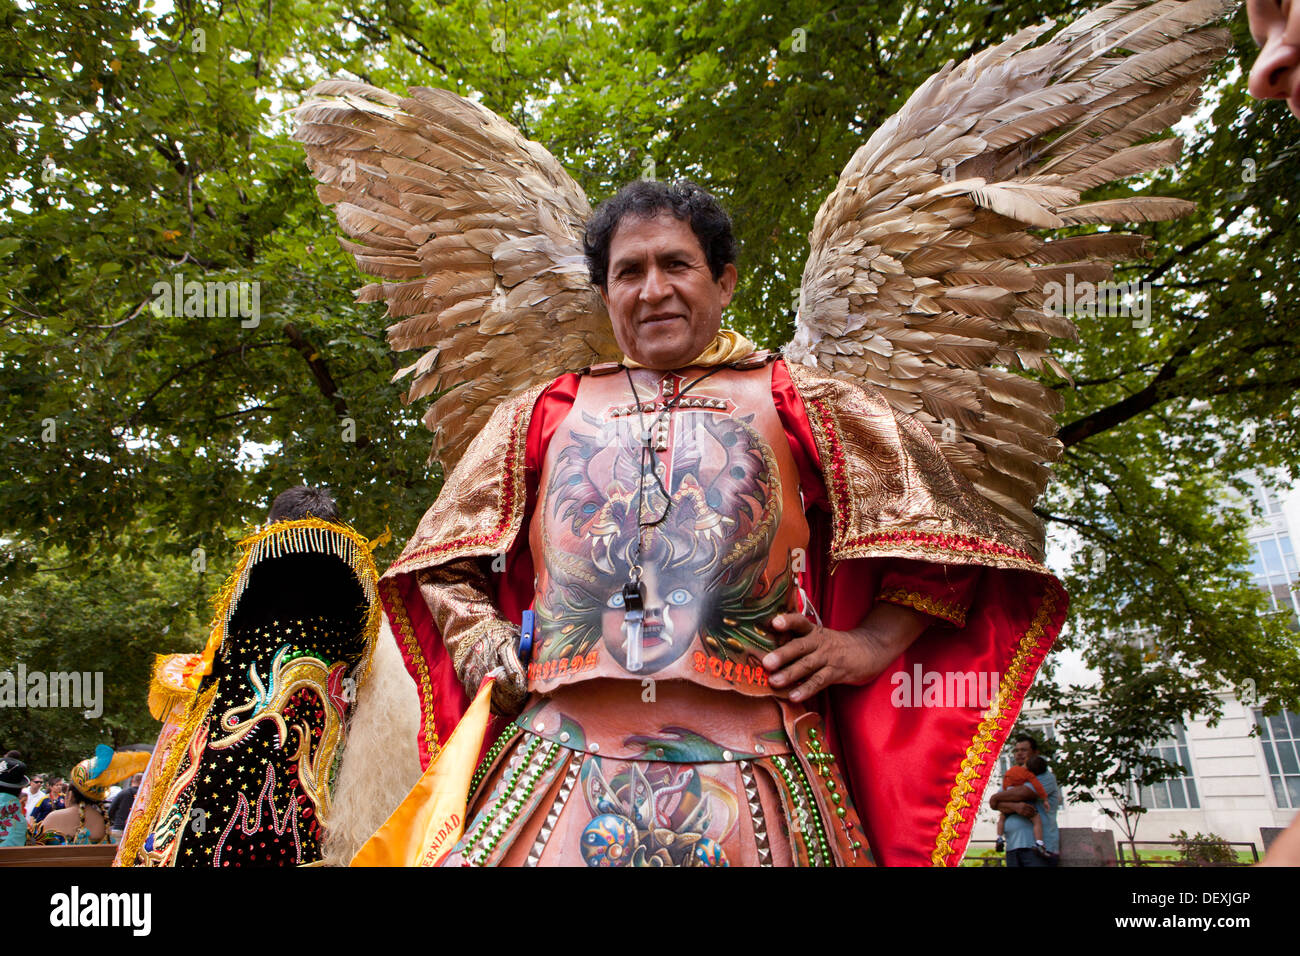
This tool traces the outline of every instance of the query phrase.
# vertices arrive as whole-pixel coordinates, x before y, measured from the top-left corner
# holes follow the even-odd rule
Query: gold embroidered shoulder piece
[[[456,468],[446,478],[440,494],[419,523],[401,556],[386,572],[385,578],[440,565],[460,557],[491,555],[508,549],[520,530],[526,502],[525,465],[526,444],[532,410],[548,382],[533,387],[502,403],[470,444]]]
[[[787,361],[788,372],[804,403],[820,459],[833,518],[832,563],[859,557],[893,557],[1042,571],[1041,552],[1001,519],[972,485],[950,465],[925,427],[911,417],[895,411],[877,389],[843,381],[822,371]]]

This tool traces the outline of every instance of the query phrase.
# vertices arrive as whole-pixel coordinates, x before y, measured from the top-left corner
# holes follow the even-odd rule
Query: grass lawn
[[[988,846],[979,846],[969,849],[960,866],[970,867],[1001,866],[1005,864],[1005,855]],[[1171,865],[1180,859],[1180,853],[1174,848],[1154,848],[1144,849],[1139,845],[1138,853],[1143,865]],[[1256,860],[1249,850],[1235,849],[1234,851],[1238,862],[1245,865],[1253,864]],[[1125,846],[1125,858],[1128,865],[1132,865],[1132,851]]]
[[[1153,848],[1145,849],[1138,845],[1137,854],[1144,864],[1168,865],[1180,859],[1180,853],[1174,848]],[[1251,864],[1257,861],[1250,851],[1237,848],[1233,849],[1238,862],[1242,864]],[[1124,850],[1126,860],[1131,860],[1133,851],[1127,845]]]

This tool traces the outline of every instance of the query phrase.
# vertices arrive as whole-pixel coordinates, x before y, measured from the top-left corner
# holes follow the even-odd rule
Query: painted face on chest
[[[667,430],[656,428],[656,415],[627,416],[614,406],[604,416],[584,415],[582,428],[569,428],[550,471],[542,530],[545,574],[537,605],[541,636],[537,658],[573,657],[600,646],[605,657],[630,674],[654,674],[676,661],[700,641],[720,651],[756,648],[769,638],[757,622],[785,599],[785,587],[766,589],[759,584],[770,558],[771,542],[781,515],[780,481],[770,447],[752,426],[752,416],[740,416],[724,399],[708,399],[688,411],[675,407]],[[640,609],[626,596],[625,585],[639,579]]]
[[[635,642],[636,638],[625,624],[628,618],[623,587],[616,590],[606,603],[606,609],[602,616],[602,636],[607,650],[625,669],[652,672],[680,657],[690,645],[699,628],[700,621],[708,603],[708,596],[697,593],[699,580],[689,569],[666,569],[662,575],[652,556],[647,556],[642,566],[643,616],[639,638],[640,648],[629,647],[629,640]],[[630,666],[640,659],[641,667]]]

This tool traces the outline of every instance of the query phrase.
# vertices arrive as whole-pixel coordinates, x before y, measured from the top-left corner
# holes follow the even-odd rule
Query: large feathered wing
[[[1034,232],[1090,223],[1150,222],[1184,215],[1195,206],[1187,201],[1145,196],[1081,204],[1080,195],[1095,186],[1170,165],[1182,148],[1179,139],[1147,141],[1193,108],[1206,73],[1229,46],[1228,31],[1210,26],[1236,6],[1229,0],[1118,1],[1081,18],[1040,43],[1054,24],[1029,29],[955,67],[950,63],[933,76],[855,153],[815,218],[794,338],[786,350],[789,358],[880,387],[894,407],[925,422],[951,462],[1041,551],[1044,531],[1032,508],[1061,449],[1052,415],[1063,408],[1057,393],[1013,370],[1065,372],[1047,352],[1050,338],[1077,338],[1073,323],[1054,307],[1062,292],[1111,278],[1111,264],[1140,254],[1143,238],[1112,232],[1051,238]]]
[[[346,79],[315,84],[297,113],[296,139],[304,145],[321,201],[334,207],[339,225],[350,240],[339,239],[363,272],[382,279],[359,290],[359,301],[386,301],[389,343],[395,351],[423,350],[415,361],[398,372],[396,379],[411,376],[406,403],[440,392],[423,419],[435,436],[432,454],[449,471],[502,399],[567,371],[620,356],[604,306],[591,285],[582,252],[581,232],[592,210],[582,191],[552,155],[490,110],[442,89],[411,88],[408,98]]]

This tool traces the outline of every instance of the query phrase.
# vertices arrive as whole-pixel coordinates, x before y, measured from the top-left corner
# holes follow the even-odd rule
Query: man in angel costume
[[[555,159],[485,108],[438,89],[413,89],[407,98],[346,80],[318,84],[296,133],[362,269],[385,277],[361,298],[387,300],[395,349],[422,348],[408,400],[441,392],[427,415],[446,482],[379,590],[422,702],[422,761],[433,761],[483,677],[492,673],[499,724],[473,782],[463,833],[442,862],[471,865],[955,865],[962,857],[986,783],[1037,669],[1065,619],[1067,596],[1042,563],[1043,529],[1031,510],[1055,454],[1055,393],[1012,369],[1062,371],[1046,353],[1050,337],[1074,335],[1070,321],[1044,309],[1044,286],[1069,274],[1094,281],[1140,249],[1142,239],[1109,233],[1055,239],[1028,230],[1178,216],[1191,204],[1148,197],[1083,204],[1083,190],[1173,161],[1176,141],[1134,145],[1190,109],[1202,75],[1226,46],[1226,33],[1210,26],[1231,4],[1117,2],[1051,35],[1038,27],[935,75],[855,155],[815,219],[794,339],[780,354],[761,351],[720,323],[738,279],[729,220],[712,197],[690,184],[631,183],[594,213]]]

